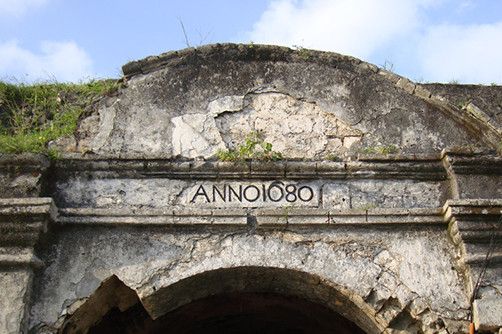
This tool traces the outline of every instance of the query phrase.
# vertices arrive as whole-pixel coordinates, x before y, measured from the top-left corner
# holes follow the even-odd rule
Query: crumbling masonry
[[[76,134],[51,144],[64,152],[56,161],[33,155],[1,155],[0,160],[1,193],[0,210],[0,333],[112,333],[110,327],[121,333],[216,333],[226,328],[267,333],[281,330],[326,333],[336,330],[341,333],[466,333],[471,319],[480,332],[497,333],[502,326],[502,158],[497,153],[502,142],[502,88],[497,86],[421,85],[354,58],[331,53],[254,45],[213,45],[151,57],[124,65],[123,86],[115,96],[105,98],[80,122]],[[283,158],[222,161],[216,156],[241,148],[251,133],[261,139],[252,149],[265,151],[267,142]]]

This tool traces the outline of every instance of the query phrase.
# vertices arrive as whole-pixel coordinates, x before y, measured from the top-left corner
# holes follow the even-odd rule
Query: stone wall
[[[124,65],[125,87],[118,96],[106,99],[96,113],[82,121],[74,150],[110,156],[173,158],[214,158],[218,149],[235,148],[251,131],[258,131],[287,158],[320,160],[335,156],[341,157],[380,147],[394,147],[404,153],[429,153],[453,146],[495,148],[499,145],[500,133],[496,113],[491,112],[484,118],[477,113],[447,102],[440,96],[435,96],[424,87],[356,59],[335,54],[307,50],[295,51],[286,48],[238,45],[216,45],[165,54]]]
[[[63,139],[66,152],[53,162],[39,156],[1,156],[2,199],[0,203],[0,286],[9,293],[0,297],[0,333],[84,333],[114,310],[124,313],[141,304],[149,319],[159,319],[188,304],[224,293],[277,293],[322,305],[346,318],[367,333],[466,333],[471,317],[480,332],[496,332],[502,325],[501,308],[500,253],[502,201],[502,158],[495,153],[502,139],[496,103],[488,98],[498,90],[490,86],[490,93],[459,107],[463,90],[420,85],[353,58],[325,52],[252,45],[216,45],[165,54],[124,65],[123,87],[116,96],[102,99],[93,113],[82,118],[75,136]]]

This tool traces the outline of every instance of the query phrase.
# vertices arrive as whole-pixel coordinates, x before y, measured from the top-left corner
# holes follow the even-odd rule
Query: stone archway
[[[369,308],[358,304],[350,294],[337,288],[329,282],[315,275],[290,269],[266,267],[235,267],[207,271],[184,279],[154,292],[141,300],[115,276],[105,282],[74,315],[67,320],[60,332],[67,333],[169,333],[293,333],[351,333],[355,334],[380,333],[382,329],[372,315]]]
[[[319,333],[360,334],[366,333],[353,323],[322,305],[310,302],[299,298],[267,293],[233,293],[214,296],[195,301],[174,310],[155,320],[151,319],[139,303],[124,312],[119,312],[115,309],[105,315],[100,322],[88,330],[90,334],[108,333],[191,334],[202,333],[206,334],[229,333]]]
[[[502,305],[500,261],[486,262],[488,245],[501,236],[492,232],[502,209],[502,159],[491,152],[500,146],[502,131],[494,94],[501,88],[445,87],[418,84],[351,57],[308,50],[292,50],[274,46],[216,45],[159,55],[125,65],[121,90],[91,106],[73,135],[52,144],[62,150],[61,158],[51,161],[39,156],[0,156],[0,176],[5,187],[0,205],[0,250],[0,285],[7,297],[0,300],[0,333],[85,333],[107,319],[141,320],[140,315],[160,320],[177,314],[178,319],[188,319],[199,307],[216,311],[215,302],[224,305],[210,319],[229,315],[232,305],[244,305],[262,321],[266,315],[260,308],[272,303],[295,315],[289,321],[307,318],[304,309],[317,309],[319,315],[337,313],[368,333],[418,332],[431,333],[463,333],[473,312],[477,330],[493,332],[501,327],[502,318],[490,310]],[[475,302],[469,303],[474,287],[480,291]],[[487,275],[480,285],[475,282],[485,268]],[[191,320],[208,327],[208,318]]]

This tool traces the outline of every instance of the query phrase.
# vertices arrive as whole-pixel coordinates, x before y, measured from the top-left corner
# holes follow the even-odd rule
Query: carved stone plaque
[[[215,207],[282,207],[287,206],[314,207],[319,205],[319,198],[320,188],[318,184],[313,182],[271,181],[265,182],[198,182],[187,191],[185,200],[187,205]]]

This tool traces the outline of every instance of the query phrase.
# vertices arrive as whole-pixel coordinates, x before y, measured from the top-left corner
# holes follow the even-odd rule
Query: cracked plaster
[[[478,132],[459,125],[447,112],[441,101],[413,95],[414,91],[402,89],[369,65],[350,58],[333,55],[335,61],[330,63],[315,57],[310,61],[300,61],[294,58],[289,61],[276,61],[264,59],[258,62],[251,59],[246,61],[231,59],[235,48],[242,53],[240,46],[229,45],[203,48],[194,52],[193,59],[199,62],[197,66],[180,66],[170,63],[130,77],[117,96],[101,102],[95,113],[82,120],[77,132],[77,151],[117,156],[170,158],[175,157],[185,158],[202,157],[206,159],[212,158],[218,149],[237,147],[251,130],[263,131],[267,140],[286,158],[324,158],[328,155],[354,154],[366,147],[394,145],[406,153],[438,152],[448,146],[463,146],[475,143],[483,144]],[[189,58],[181,58],[180,63],[186,62]],[[310,150],[302,149],[307,144]],[[230,59],[222,62],[221,57]]]
[[[227,233],[183,234],[158,233],[153,230],[146,234],[132,229],[113,232],[106,229],[95,231],[83,229],[77,233],[63,234],[59,246],[46,254],[50,264],[38,283],[45,288],[37,290],[35,303],[32,308],[31,327],[43,322],[49,324],[54,323],[64,309],[74,301],[84,298],[97,287],[101,281],[115,274],[128,286],[134,289],[141,299],[152,299],[156,291],[188,277],[216,269],[246,266],[261,266],[292,269],[317,275],[348,292],[350,298],[366,303],[377,313],[380,320],[388,324],[406,309],[413,314],[423,314],[427,309],[432,320],[421,325],[425,328],[442,317],[447,317],[453,327],[463,324],[468,306],[463,293],[462,282],[456,271],[452,271],[449,259],[452,251],[446,244],[446,235],[423,231],[377,233],[370,231],[364,233],[348,232],[311,233],[277,232],[266,234]],[[442,272],[441,281],[432,274]],[[132,246],[136,250],[134,255],[128,251]],[[386,305],[393,299],[392,306]],[[416,305],[426,305],[419,309]]]

